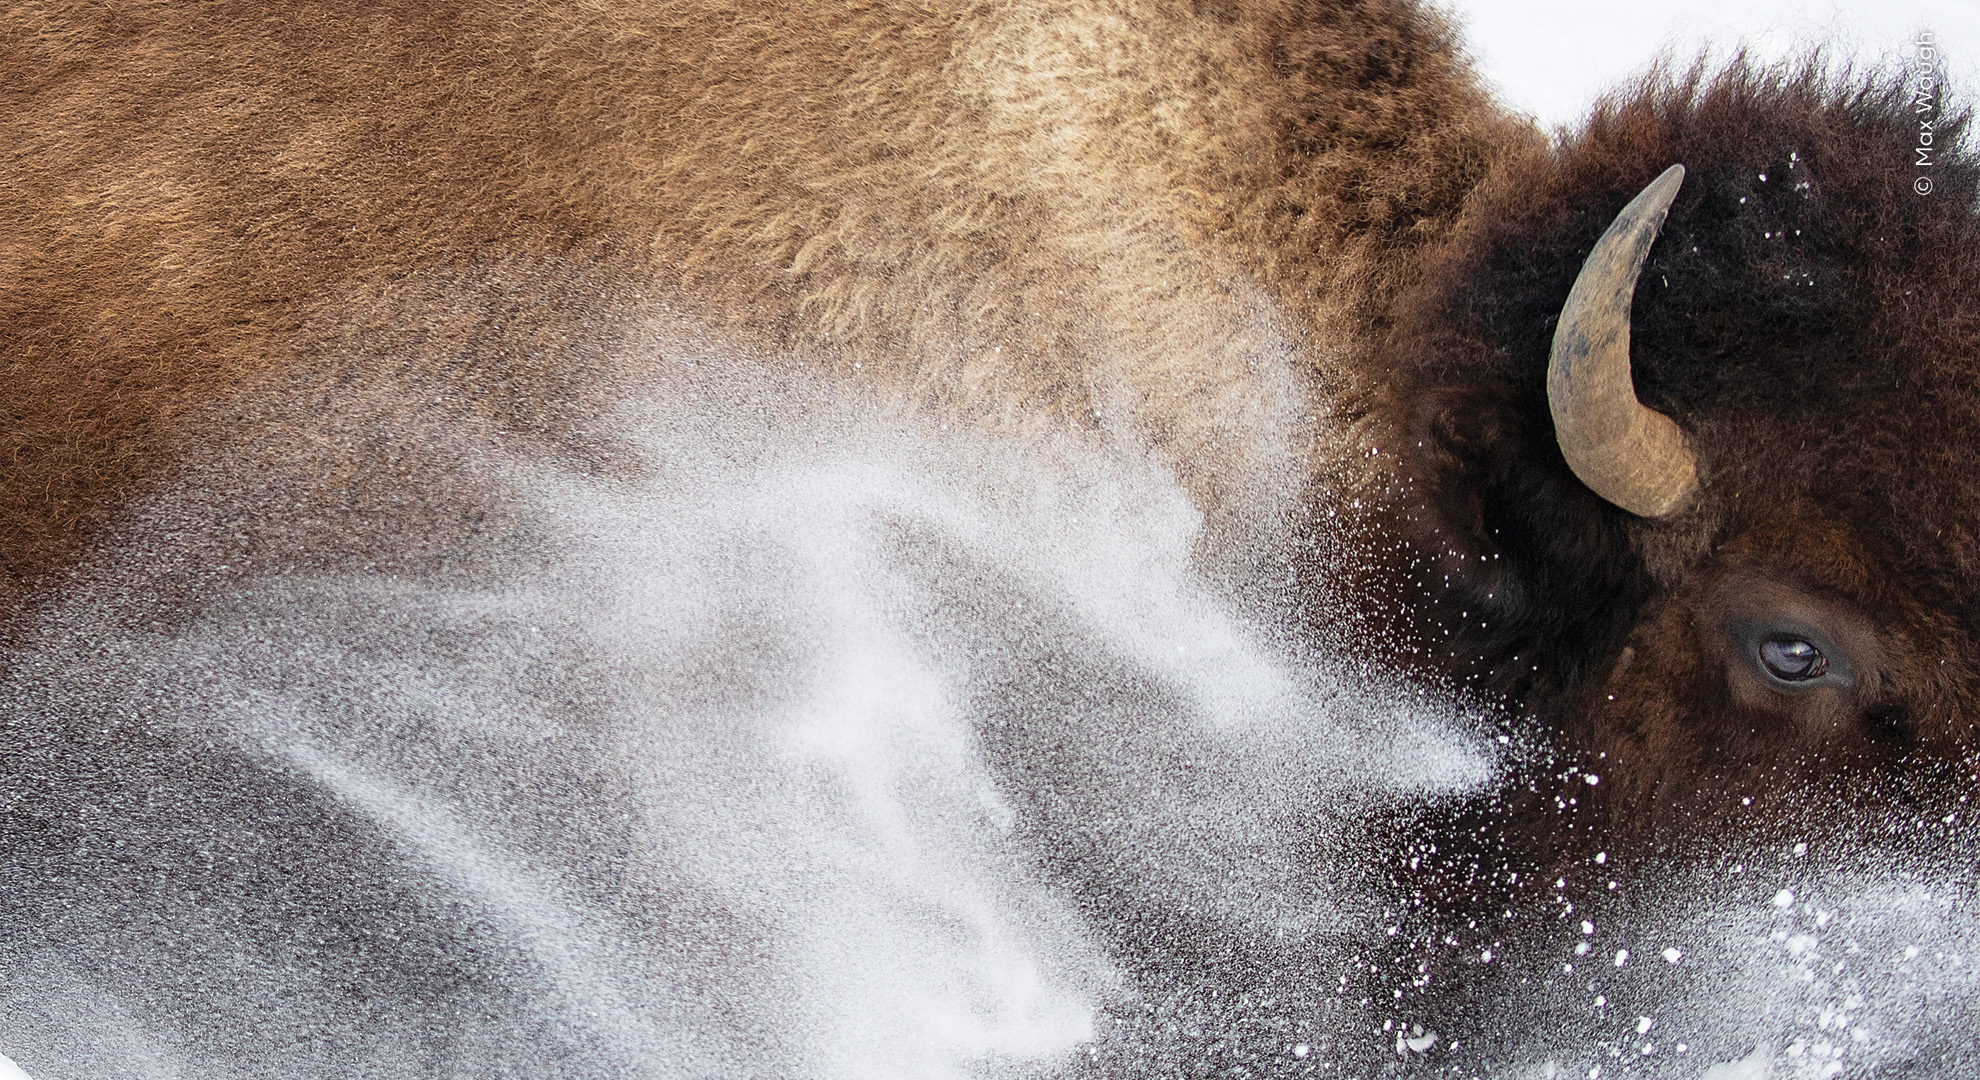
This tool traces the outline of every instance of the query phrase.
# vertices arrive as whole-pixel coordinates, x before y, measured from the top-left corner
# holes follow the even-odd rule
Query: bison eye
[[[1769,638],[1759,645],[1759,656],[1762,664],[1770,675],[1785,682],[1799,682],[1820,678],[1828,669],[1828,660],[1816,646],[1805,640],[1793,638]]]

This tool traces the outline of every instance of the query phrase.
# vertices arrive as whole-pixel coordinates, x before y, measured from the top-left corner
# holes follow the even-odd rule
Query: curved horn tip
[[[1687,173],[1685,166],[1679,162],[1670,166],[1649,183],[1632,202],[1632,206],[1639,202],[1649,205],[1654,203],[1660,211],[1667,211]]]
[[[1548,377],[1548,397],[1560,448],[1573,473],[1598,496],[1638,516],[1662,519],[1684,508],[1697,490],[1696,456],[1680,428],[1668,417],[1645,406],[1635,397],[1631,375],[1629,312],[1638,275],[1686,172],[1680,164],[1671,166],[1643,189],[1617,216],[1589,254],[1564,305],[1553,341]]]

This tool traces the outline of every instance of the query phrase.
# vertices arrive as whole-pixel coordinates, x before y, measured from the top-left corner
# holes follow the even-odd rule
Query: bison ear
[[[1571,681],[1632,619],[1642,596],[1640,561],[1633,551],[1625,518],[1607,509],[1552,451],[1550,430],[1536,395],[1502,380],[1433,388],[1414,395],[1410,448],[1421,501],[1419,543],[1431,559],[1430,602],[1479,617],[1464,625],[1465,640],[1495,664],[1521,654],[1554,656],[1560,664],[1548,677]],[[1531,668],[1514,665],[1501,672],[1512,684],[1524,685]]]
[[[1674,420],[1643,405],[1634,394],[1630,354],[1630,308],[1639,273],[1686,172],[1682,165],[1673,165],[1641,191],[1606,230],[1584,263],[1562,311],[1552,345],[1547,387],[1557,441],[1571,470],[1589,489],[1610,503],[1641,517],[1663,518],[1683,510],[1697,490],[1696,455]]]

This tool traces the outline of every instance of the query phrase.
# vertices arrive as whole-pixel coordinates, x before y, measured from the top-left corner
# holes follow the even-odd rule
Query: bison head
[[[1438,641],[1459,641],[1452,658],[1538,717],[1603,780],[1597,788],[1575,773],[1578,812],[1600,818],[1593,834],[1639,838],[1638,852],[1669,852],[1704,834],[1723,853],[1727,828],[1763,836],[1836,827],[1914,833],[1970,788],[1980,599],[1980,370],[1972,359],[1980,328],[1961,301],[1980,285],[1975,161],[1953,149],[1934,151],[1929,195],[1915,191],[1919,115],[1897,86],[1845,91],[1815,72],[1765,76],[1738,62],[1719,75],[1664,78],[1601,108],[1584,132],[1495,177],[1470,204],[1466,225],[1403,308],[1381,358],[1401,375],[1392,411],[1424,502],[1417,531]],[[1957,146],[1962,118],[1938,118],[1936,144]]]

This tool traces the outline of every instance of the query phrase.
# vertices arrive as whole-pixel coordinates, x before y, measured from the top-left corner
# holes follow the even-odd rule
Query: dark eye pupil
[[[1820,650],[1806,640],[1792,639],[1774,639],[1763,642],[1760,647],[1760,657],[1767,670],[1776,677],[1788,681],[1802,681],[1819,677],[1826,671],[1827,663]]]

